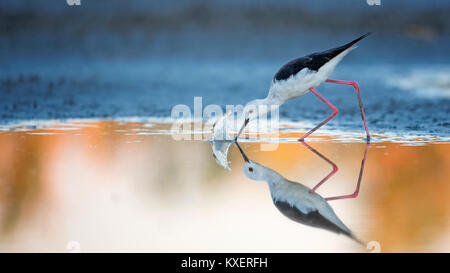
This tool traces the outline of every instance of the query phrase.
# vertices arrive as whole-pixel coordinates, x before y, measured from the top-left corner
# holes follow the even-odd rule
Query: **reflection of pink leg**
[[[310,193],[313,193],[325,182],[338,171],[338,169],[337,165],[326,157],[310,146],[306,143],[305,142],[301,142],[302,144],[314,153],[331,165],[333,169],[332,170],[329,174],[325,177],[315,186],[310,190]]]
[[[333,110],[333,113],[325,120],[305,134],[298,140],[300,141],[304,141],[304,139],[326,123],[333,118],[338,114],[338,109],[335,107],[322,96],[313,88],[310,88],[311,93],[312,92],[318,97]]]
[[[358,196],[361,182],[365,164],[368,151],[370,144],[370,143],[371,142],[367,141],[365,150],[363,158],[361,164],[361,166],[358,179],[356,188],[354,192],[352,194],[337,196],[325,198],[325,200],[329,201],[334,200],[339,200],[344,199],[355,198]]]
[[[360,95],[358,83],[351,81],[335,80],[329,79],[325,81],[327,82],[339,84],[351,85],[355,88],[359,103],[361,114],[362,119],[364,123],[366,133],[367,137],[367,140],[370,141],[370,135],[366,121],[363,107],[362,102]]]

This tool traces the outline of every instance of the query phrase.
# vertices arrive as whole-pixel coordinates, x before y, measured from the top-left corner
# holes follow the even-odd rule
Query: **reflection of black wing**
[[[287,203],[288,202],[282,202],[276,201],[278,202],[274,202],[275,206],[279,209],[280,212],[288,218],[299,223],[328,230],[339,234],[342,233],[352,238],[354,238],[352,234],[336,225],[327,219],[323,216],[317,211],[313,211],[307,214],[302,213],[301,211]]]
[[[368,33],[342,46],[331,49],[321,52],[313,53],[306,56],[295,59],[287,63],[280,68],[277,72],[274,77],[274,81],[285,80],[291,76],[296,74],[303,69],[306,68],[313,71],[318,71],[322,66],[335,57],[362,39],[370,34]]]

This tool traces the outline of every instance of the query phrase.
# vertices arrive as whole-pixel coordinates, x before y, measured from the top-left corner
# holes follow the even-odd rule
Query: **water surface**
[[[273,205],[267,185],[246,178],[242,170],[243,161],[235,146],[230,147],[230,172],[217,165],[212,156],[211,143],[207,141],[175,141],[167,131],[171,125],[157,123],[93,121],[66,123],[48,123],[35,129],[22,127],[0,132],[0,251],[68,251],[75,246],[83,251],[259,251],[278,252],[326,251],[339,252],[347,251],[364,252],[370,251],[344,236],[295,223],[282,215]],[[450,251],[449,183],[450,147],[449,142],[394,142],[380,139],[369,146],[358,197],[329,202],[340,219],[364,242],[377,241],[383,251]],[[299,143],[290,142],[280,143],[276,151],[260,151],[260,142],[244,140],[240,143],[249,158],[278,172],[287,178],[312,188],[331,172],[331,165]],[[316,191],[324,197],[352,194],[355,190],[366,145],[362,140],[343,141],[319,136],[307,143],[337,165],[338,171]]]

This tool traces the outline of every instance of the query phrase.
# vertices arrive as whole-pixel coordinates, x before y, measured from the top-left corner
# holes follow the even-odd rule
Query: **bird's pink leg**
[[[310,146],[306,143],[305,142],[301,142],[302,144],[310,150],[328,163],[332,166],[332,171],[325,177],[315,186],[310,190],[310,193],[314,193],[318,188],[330,178],[338,171],[338,168],[336,164],[326,157]]]
[[[338,113],[338,109],[329,102],[322,96],[313,88],[310,88],[310,91],[314,93],[320,99],[333,110],[333,112],[328,118],[312,129],[302,136],[299,140],[300,141],[304,141],[304,139],[314,132],[337,115]]]
[[[359,87],[357,82],[352,81],[348,81],[338,80],[327,79],[326,82],[340,84],[350,85],[354,87],[355,88],[359,103],[360,110],[361,112],[361,116],[364,123],[366,133],[367,137],[367,140],[370,141],[370,135],[366,121],[362,101],[360,95]]]
[[[368,140],[366,143],[366,146],[363,158],[361,164],[361,166],[358,179],[356,188],[354,192],[352,194],[337,196],[325,198],[325,200],[329,201],[334,200],[340,200],[344,199],[355,198],[358,196],[361,182],[363,174],[365,164],[367,156],[370,143]]]

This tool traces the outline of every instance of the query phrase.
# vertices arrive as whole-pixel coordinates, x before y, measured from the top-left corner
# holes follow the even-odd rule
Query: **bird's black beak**
[[[235,140],[236,143],[237,141],[237,140],[241,134],[242,132],[249,122],[249,118],[246,118],[243,125],[242,126],[234,140]]]
[[[245,162],[250,162],[248,158],[243,151],[237,142],[235,142],[235,144],[239,150]]]

